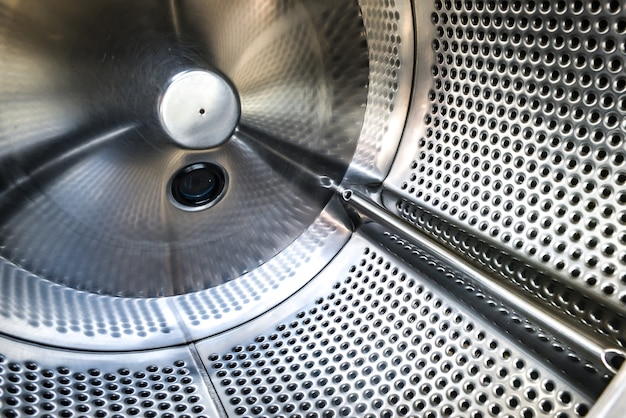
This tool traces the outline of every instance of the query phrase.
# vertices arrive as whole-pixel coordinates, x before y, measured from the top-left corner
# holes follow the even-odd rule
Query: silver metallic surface
[[[262,416],[433,417],[460,416],[585,416],[591,400],[584,392],[567,382],[567,378],[542,364],[541,357],[525,350],[520,342],[509,339],[507,334],[477,317],[469,307],[458,302],[428,278],[412,271],[392,256],[379,252],[379,245],[357,234],[323,273],[301,292],[276,309],[255,321],[197,345],[199,355],[204,362],[217,393],[229,416],[255,417]]]
[[[288,296],[298,291],[315,276],[325,270],[326,265],[333,259],[350,238],[350,230],[345,226],[350,223],[339,202],[334,200],[308,230],[286,249],[267,263],[235,280],[203,291],[181,295],[171,298],[171,305],[179,317],[180,327],[185,330],[188,340],[195,340],[226,331],[258,316],[284,301]]]
[[[519,258],[494,245],[484,242],[469,231],[463,230],[430,212],[388,190],[382,195],[387,207],[396,206],[391,212],[404,220],[463,258],[464,262],[477,264],[491,275],[493,280],[517,287],[516,292],[533,295],[536,302],[542,304],[543,308],[560,316],[568,316],[582,327],[615,345],[624,347],[626,342],[626,325],[623,315],[604,305],[601,300],[593,299],[583,292],[573,288],[551,276],[532,267]]]
[[[414,99],[404,141],[386,186],[407,200],[521,260],[618,312],[626,312],[626,253],[624,176],[624,121],[626,82],[623,72],[626,10],[620,2],[434,2],[418,2],[418,39],[423,38],[420,57],[424,60],[416,75]]]
[[[239,99],[234,87],[222,76],[211,71],[202,71],[194,70],[180,73],[174,76],[165,90],[159,104],[159,116],[165,130],[176,143],[184,148],[197,149],[210,149],[221,145],[231,137],[239,121],[241,109]]]
[[[350,223],[337,200],[333,201],[310,227],[284,251],[265,264],[235,280],[201,291],[171,297],[151,298],[124,298],[93,294],[65,287],[40,278],[18,267],[6,264],[0,275],[0,330],[4,333],[37,343],[84,350],[113,351],[151,349],[175,345],[210,336],[236,326],[265,312],[302,287],[326,265],[346,243],[351,233],[345,225]]]
[[[596,402],[589,412],[588,417],[591,418],[619,418],[623,416],[626,405],[626,369],[620,371],[605,390],[600,398]]]
[[[2,65],[0,132],[4,158],[0,213],[5,220],[0,233],[2,260],[0,311],[2,332],[29,340],[85,349],[111,350],[155,348],[211,335],[260,314],[302,286],[324,266],[347,240],[346,219],[331,208],[321,212],[332,191],[329,186],[338,182],[358,138],[362,161],[384,161],[377,151],[381,142],[361,142],[358,135],[366,101],[380,103],[376,97],[384,97],[385,105],[365,117],[364,126],[380,123],[377,118],[406,111],[407,88],[394,97],[398,84],[386,80],[401,79],[400,87],[411,81],[412,54],[408,3],[362,4],[363,23],[353,3],[305,5],[295,2],[263,2],[250,9],[247,2],[187,2],[184,7],[155,8],[148,1],[131,3],[111,1],[95,9],[60,1],[40,7],[33,2],[1,3]],[[202,54],[192,47],[220,46],[205,58],[231,79],[242,101],[242,121],[229,143],[208,151],[192,151],[178,147],[163,128],[158,111],[159,101],[172,77],[198,68]],[[188,213],[172,202],[168,183],[179,168],[198,161],[212,161],[225,168],[231,184],[223,201],[203,213]],[[74,102],[94,120],[112,110],[111,123],[124,116],[127,124],[84,141],[83,131],[67,134],[37,127],[65,121],[52,110],[70,112]],[[75,98],[71,92],[89,95],[95,87],[113,89],[125,82],[155,88],[145,101],[122,87],[105,95]],[[38,118],[27,118],[28,106],[54,95],[57,105],[40,109]],[[122,112],[116,107],[121,97],[129,96],[143,113]],[[223,35],[235,17],[245,29],[227,41]],[[158,79],[129,69],[158,70],[151,62],[163,58]],[[98,17],[97,30],[85,37],[82,29]],[[80,56],[79,65],[67,59],[71,45]],[[391,145],[399,139],[398,128],[384,135]],[[93,79],[92,84],[68,83],[72,77]],[[47,63],[55,66],[35,77],[35,72]],[[149,46],[156,48],[147,57],[137,53]],[[33,157],[41,165],[24,170]],[[26,22],[41,31],[24,32]],[[382,36],[387,27],[399,35]],[[48,54],[37,54],[38,47],[50,50]],[[390,67],[402,65],[407,71],[399,72]],[[213,19],[216,24],[207,26],[203,19]],[[55,141],[42,141],[49,132]],[[305,36],[307,48],[297,43]],[[141,11],[143,21],[132,20]],[[195,27],[203,33],[187,33]],[[168,300],[162,296],[181,294]],[[146,129],[157,136],[145,136]]]
[[[616,370],[607,360],[607,352],[609,348],[618,352],[622,359],[626,359],[626,353],[618,347],[609,347],[606,340],[584,328],[579,328],[577,323],[562,315],[553,314],[546,309],[529,295],[517,292],[504,284],[494,281],[481,271],[470,264],[458,264],[456,255],[434,241],[412,229],[407,227],[401,220],[393,216],[382,207],[372,202],[364,193],[355,190],[346,189],[342,192],[347,203],[361,214],[379,224],[391,233],[399,233],[406,237],[411,244],[427,248],[429,253],[456,267],[457,271],[461,274],[468,277],[486,291],[497,296],[498,300],[509,306],[515,307],[516,311],[538,324],[554,335],[558,335],[564,341],[605,368],[604,373],[608,372],[615,374]]]
[[[364,119],[368,93],[368,50],[357,2],[266,1],[250,7],[248,2],[216,1],[173,2],[174,10],[149,0],[133,1],[111,0],[95,6],[65,0],[8,2],[0,1],[0,97],[0,256],[7,262],[56,283],[91,293],[130,297],[170,296],[202,290],[233,280],[270,260],[287,247],[315,221],[333,194],[318,184],[320,176],[340,182],[355,151]],[[221,165],[231,179],[224,198],[209,210],[191,213],[170,203],[168,182],[179,169],[197,161]],[[221,109],[195,108],[215,96],[204,92],[213,81],[225,91],[216,93]],[[235,118],[234,110],[239,96],[242,116]],[[232,82],[232,95],[221,83]],[[266,146],[284,158],[267,153]],[[208,129],[206,138],[197,129]],[[190,82],[199,89],[194,94]]]
[[[394,0],[390,1],[370,0],[359,0],[368,43],[370,75],[368,85],[368,93],[365,118],[359,141],[352,161],[347,171],[345,181],[351,184],[361,184],[382,181],[390,170],[405,125],[413,81],[415,46],[413,15],[414,6],[408,1]]]
[[[220,404],[229,416],[280,416],[287,413],[350,416],[469,416],[484,415],[584,416],[591,403],[590,386],[579,389],[569,376],[558,373],[522,343],[474,314],[477,304],[465,305],[432,278],[416,272],[380,247],[379,243],[358,233],[319,276],[286,302],[249,323],[191,346],[137,353],[91,353],[48,349],[4,339],[0,343],[0,411],[6,416],[64,416],[64,411],[100,417],[104,411],[113,416],[218,416]],[[203,379],[204,370],[196,358],[204,363],[211,381]]]
[[[33,416],[42,418],[57,417],[137,417],[185,418],[217,417],[221,407],[214,403],[205,374],[196,362],[195,355],[190,347],[181,347],[147,352],[110,354],[57,350],[31,345],[0,337],[0,417],[26,417]]]
[[[626,341],[624,182],[626,6],[616,1],[202,0],[108,0],[95,4],[69,1],[0,0],[0,417],[360,417],[545,417],[620,416]],[[195,167],[206,177],[185,177]]]

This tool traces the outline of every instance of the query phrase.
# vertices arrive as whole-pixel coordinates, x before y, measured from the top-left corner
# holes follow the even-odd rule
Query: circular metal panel
[[[48,3],[0,1],[0,66],[5,75],[0,82],[0,279],[0,331],[22,338],[59,346],[104,350],[143,349],[177,344],[222,332],[265,312],[299,289],[329,262],[349,238],[349,221],[329,198],[347,170],[351,181],[374,181],[389,167],[407,109],[413,59],[412,20],[409,2],[381,3],[373,0],[332,2],[271,1],[191,1],[163,8],[148,1],[113,1],[94,7],[58,0]],[[209,135],[200,150],[173,138],[163,124],[163,98],[168,94],[208,98],[206,90],[186,87],[177,92],[172,81],[191,74],[227,84],[241,106],[235,131],[222,143]],[[171,196],[171,180],[182,168],[199,163],[217,164],[229,179],[219,203],[197,212],[182,209]],[[209,107],[183,101],[196,117],[214,117]],[[234,118],[216,122],[229,127]]]
[[[168,296],[202,290],[232,280],[268,261],[289,245],[313,223],[332,196],[332,190],[320,186],[320,177],[340,182],[354,153],[364,117],[368,91],[368,52],[359,6],[353,1],[334,2],[268,1],[250,7],[249,2],[195,1],[181,3],[173,10],[150,1],[110,1],[94,7],[65,0],[44,3],[35,2],[4,3],[1,38],[0,170],[0,256],[47,280],[88,292],[128,297]],[[229,186],[219,204],[203,211],[181,211],[170,199],[169,181],[181,168],[201,161],[220,165],[228,175]],[[324,160],[317,156],[324,149]]]

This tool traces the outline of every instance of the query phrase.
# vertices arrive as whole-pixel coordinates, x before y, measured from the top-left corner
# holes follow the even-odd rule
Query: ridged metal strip
[[[377,243],[357,234],[322,274],[285,304],[245,326],[198,344],[198,350],[224,407],[231,416],[350,416],[367,417],[420,416],[435,417],[458,416],[585,416],[593,400],[567,381],[566,377],[547,367],[536,353],[530,352],[503,331],[477,317],[472,310],[386,252]]]
[[[544,2],[434,1],[421,12],[430,19],[431,44],[425,57],[434,59],[427,74],[419,74],[417,78],[431,87],[428,96],[415,97],[414,109],[427,109],[422,115],[414,114],[408,123],[411,163],[395,167],[389,186],[409,200],[510,253],[620,312],[625,310],[626,237],[624,230],[626,196],[622,189],[626,180],[623,120],[626,86],[623,70],[626,51],[626,9],[617,2]]]
[[[537,326],[545,328],[555,337],[562,340],[591,362],[587,365],[596,372],[614,374],[626,355],[619,345],[613,344],[603,336],[584,328],[579,328],[578,324],[557,310],[547,309],[543,306],[543,301],[539,301],[507,283],[498,281],[479,265],[468,263],[459,263],[458,255],[419,232],[388,212],[363,191],[346,189],[341,193],[349,206],[362,218],[361,222],[373,221],[378,227],[366,226],[365,230],[378,230],[375,234],[383,245],[395,252],[399,249],[389,244],[390,240],[399,244],[401,251],[409,255],[404,259],[411,263],[414,258],[418,263],[411,265],[418,271],[422,271],[434,281],[444,282],[446,289],[452,283],[466,287],[471,292],[476,291],[479,298],[483,299],[490,294],[504,304],[500,312],[519,325],[518,312],[524,317],[538,324],[529,328],[532,333],[544,334]],[[507,321],[502,322],[487,313],[487,317],[496,324],[507,327]],[[565,351],[562,343],[556,341],[554,348],[561,352]],[[463,292],[459,295],[455,290],[456,286],[452,286],[451,291],[463,298]],[[436,266],[434,270],[425,270],[426,266]],[[580,354],[576,354],[577,363],[581,361]],[[491,300],[488,305],[500,303]],[[422,265],[422,261],[426,261],[428,265]]]
[[[601,334],[615,345],[625,346],[626,321],[621,296],[624,245],[621,194],[624,167],[623,138],[624,126],[606,125],[611,115],[622,115],[621,101],[624,91],[623,71],[613,71],[610,66],[619,65],[624,55],[624,8],[617,2],[433,2],[417,2],[416,24],[420,52],[410,113],[404,138],[382,195],[387,209],[469,261],[481,264],[492,272],[494,280],[514,283],[522,293],[531,293],[548,310],[573,319],[589,332]]]
[[[370,70],[366,111],[364,122],[353,160],[346,175],[346,181],[359,183],[365,181],[382,180],[389,170],[404,128],[413,78],[414,53],[413,10],[412,2],[403,0],[382,1],[378,0],[359,0],[368,45]]]

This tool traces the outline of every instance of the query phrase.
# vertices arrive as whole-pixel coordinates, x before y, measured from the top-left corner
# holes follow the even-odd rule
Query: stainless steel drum
[[[580,417],[623,417],[626,383],[626,269],[626,5],[618,1],[200,0],[79,2],[68,0],[0,0],[0,416],[5,417]]]

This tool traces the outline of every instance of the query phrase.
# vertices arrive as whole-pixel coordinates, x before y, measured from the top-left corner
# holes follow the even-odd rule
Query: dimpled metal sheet
[[[63,417],[130,417],[197,418],[215,417],[217,413],[203,376],[196,364],[191,351],[184,347],[164,350],[156,350],[146,353],[102,354],[56,350],[31,345],[27,346],[15,341],[0,337],[0,416],[8,418],[33,416],[42,418]]]
[[[287,249],[267,263],[236,280],[202,291],[166,298],[122,298],[82,292],[50,282],[8,263],[3,268],[0,283],[0,313],[2,332],[38,343],[89,350],[108,351],[149,349],[179,344],[216,334],[264,312],[284,299],[284,295],[293,293],[306,284],[349,239],[350,233],[344,225],[348,222],[334,204],[322,213],[316,222],[312,225]]]
[[[400,197],[388,206],[398,213],[411,203],[505,252],[566,285],[623,313],[626,309],[626,242],[624,122],[626,82],[623,67],[626,51],[626,10],[620,2],[436,1],[423,6],[424,24],[430,40],[429,51],[424,57],[432,60],[417,77],[427,86],[427,95],[417,97],[404,157],[386,185]]]
[[[410,2],[395,0],[360,0],[360,5],[367,37],[370,74],[365,119],[353,160],[346,174],[346,181],[361,183],[374,180],[381,181],[389,171],[391,162],[397,150],[399,140],[404,127],[412,82],[413,60],[406,59],[414,53],[414,41],[412,8]]]
[[[0,101],[0,133],[12,131],[18,140],[0,140],[0,204],[0,218],[16,221],[0,224],[0,416],[89,417],[367,417],[574,418],[586,416],[596,406],[606,409],[622,396],[625,332],[624,180],[624,79],[621,59],[626,55],[626,10],[616,1],[435,1],[363,0],[356,2],[278,0],[173,2],[160,9],[148,1],[113,1],[93,8],[39,6],[20,16],[12,1],[0,0],[0,50],[20,59],[0,60],[19,83],[0,82],[0,92],[25,100]],[[176,73],[191,56],[214,64],[241,93],[241,123],[223,149],[192,151],[155,141],[159,130],[137,105],[147,93],[116,78],[114,84],[130,87],[126,111],[141,123],[115,124],[116,129],[65,129],[117,104],[103,79],[112,68],[132,69],[136,81],[147,75],[158,78],[157,67],[137,65],[160,59]],[[100,61],[82,87],[85,97],[66,95],[53,106],[47,101],[32,101],[34,92],[69,92],[67,73],[52,72],[68,62],[57,44],[46,54],[20,54],[41,40],[27,29],[38,22],[55,43],[64,26],[106,37],[79,17],[97,17],[104,22],[119,18],[128,23],[112,36],[125,46],[125,31],[147,35],[149,54],[89,55],[103,46],[96,43],[85,49],[87,60],[73,60],[72,75]],[[157,184],[164,169],[176,171],[197,158],[210,159],[227,170],[231,185],[210,221],[194,223],[192,210],[166,219],[152,189],[134,184]],[[23,162],[43,154],[35,139],[45,138],[55,145],[50,162],[29,171]],[[147,254],[127,240],[139,231],[153,253]],[[101,200],[106,183],[116,184],[118,200]],[[193,239],[181,243],[181,235],[217,243],[213,252]],[[108,231],[97,240],[82,232],[92,227]],[[90,205],[67,204],[62,195],[78,201],[91,195]],[[26,77],[17,78],[35,63],[44,63]],[[161,236],[178,244],[155,246]],[[133,270],[147,280],[128,280]],[[85,136],[95,141],[75,148]],[[2,41],[15,36],[11,49]],[[41,230],[30,224],[42,219]]]
[[[428,278],[417,274],[374,242],[356,235],[326,270],[300,293],[276,310],[242,327],[198,345],[198,351],[206,366],[217,393],[230,416],[257,417],[299,416],[316,417],[340,416],[361,417],[384,417],[407,416],[440,417],[537,416],[576,417],[585,415],[590,405],[590,398],[566,380],[565,376],[549,368],[537,357],[507,335],[476,316],[469,307],[460,303]]]
[[[544,309],[558,315],[568,316],[595,333],[607,338],[615,344],[623,347],[626,343],[626,320],[622,314],[603,305],[602,301],[591,298],[583,290],[573,288],[567,284],[531,266],[514,255],[506,253],[502,248],[484,241],[469,231],[464,231],[432,212],[404,199],[398,202],[396,196],[388,196],[388,204],[395,204],[397,213],[403,218],[444,245],[490,271],[499,279],[516,285],[521,292],[531,294],[544,305]]]
[[[399,260],[369,235],[356,234],[318,278],[280,306],[247,324],[190,346],[148,352],[103,354],[49,349],[5,339],[0,340],[0,413],[7,417],[38,416],[85,416],[206,417],[224,413],[228,416],[384,417],[407,416],[440,417],[463,416],[475,418],[493,416],[532,417],[584,417],[600,387],[591,387],[562,372],[513,337],[475,314],[480,304],[454,297],[444,286]],[[424,253],[418,254],[438,269],[437,261]],[[480,291],[473,293],[476,301],[481,301]],[[205,367],[211,382],[203,379]]]
[[[13,336],[41,343],[85,349],[128,350],[162,347],[212,335],[260,314],[308,282],[344,244],[349,236],[344,215],[312,201],[333,194],[327,187],[339,181],[338,162],[347,164],[351,157],[347,151],[356,144],[351,180],[379,178],[388,170],[399,139],[412,83],[413,46],[411,5],[405,1],[363,1],[358,8],[356,3],[307,5],[283,0],[254,3],[188,2],[176,18],[184,28],[200,28],[198,33],[178,33],[191,44],[204,43],[221,46],[216,51],[194,51],[215,60],[241,89],[244,120],[249,129],[242,129],[227,149],[209,153],[230,173],[229,198],[205,213],[178,213],[177,227],[163,220],[162,210],[181,212],[161,205],[164,188],[134,190],[135,183],[152,184],[170,168],[178,168],[190,159],[188,153],[177,151],[168,164],[158,164],[158,151],[146,165],[137,159],[142,155],[132,143],[137,126],[131,125],[103,134],[95,148],[110,141],[129,150],[75,166],[74,174],[57,186],[75,200],[66,208],[55,193],[40,196],[20,208],[12,193],[4,194],[10,223],[1,227],[0,330]],[[32,63],[20,52],[30,44],[10,30],[24,23],[10,6],[1,6],[2,36],[16,40],[16,45],[1,44],[10,60],[3,61],[8,74],[20,82],[2,84],[2,97],[31,97],[39,83],[53,82],[40,73],[30,81],[23,75],[36,73]],[[67,105],[53,115],[43,102],[37,119],[18,106],[0,116],[20,123],[2,123],[2,130],[10,125],[15,138],[34,138],[54,131],[54,137],[62,137],[63,123],[70,122]],[[107,199],[105,183],[133,199]],[[55,28],[59,24],[33,10],[32,20]],[[171,19],[141,2],[136,6],[152,12],[145,18]],[[177,242],[173,247],[153,240],[166,235]],[[244,240],[229,234],[235,230],[256,235]],[[245,22],[246,31],[229,32],[235,22]],[[120,157],[124,167],[103,176]],[[88,238],[96,228],[106,232],[105,237]],[[210,15],[216,25],[204,25],[201,18]],[[80,202],[92,195],[99,197],[81,208]],[[12,141],[4,141],[3,153],[12,151]],[[205,158],[207,153],[194,151],[192,159]],[[76,24],[75,16],[54,16]],[[272,129],[282,132],[275,138],[267,135]],[[293,16],[300,18],[302,25],[293,26]],[[86,194],[74,193],[89,183]],[[138,32],[149,29],[133,22]],[[145,237],[135,246],[137,233]],[[177,283],[164,284],[172,275]],[[155,251],[145,251],[144,245],[153,246]],[[298,47],[297,41],[306,41],[306,47]],[[311,82],[298,83],[300,75]],[[93,12],[80,9],[79,15]]]

